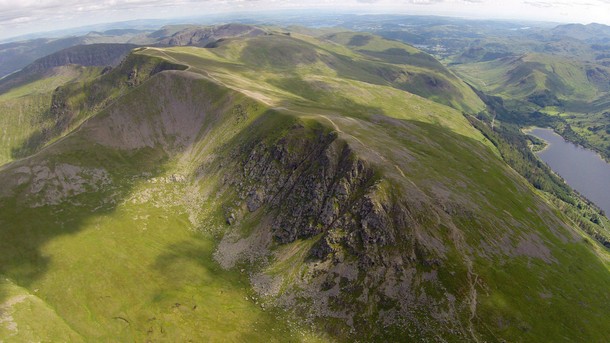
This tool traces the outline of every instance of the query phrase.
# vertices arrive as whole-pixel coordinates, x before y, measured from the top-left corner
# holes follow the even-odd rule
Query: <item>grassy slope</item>
[[[74,81],[91,79],[99,73],[98,68],[88,68],[71,66],[57,68],[41,79],[21,85],[7,92],[0,95],[0,126],[2,130],[0,138],[0,165],[12,160],[15,156],[15,151],[27,144],[27,140],[42,129],[50,129],[55,123],[48,116],[53,91],[58,87]]]
[[[0,140],[0,165],[10,161],[31,155],[46,145],[64,136],[79,126],[90,117],[109,105],[118,97],[128,92],[155,73],[169,69],[183,69],[184,67],[171,64],[164,60],[147,58],[143,60],[131,55],[118,67],[113,69],[104,77],[100,79],[101,67],[83,67],[73,65],[53,68],[43,72],[25,73],[15,87],[0,95],[0,109],[4,111],[2,119],[4,126]]]
[[[46,303],[37,296],[36,291],[32,293],[25,289],[14,284],[8,279],[3,278],[0,282],[0,292],[2,299],[5,299],[1,307],[0,321],[3,325],[0,326],[0,337],[12,341],[81,341],[82,337],[72,330],[58,314]],[[31,319],[36,317],[36,321]]]
[[[478,88],[489,93],[516,98],[525,98],[534,93],[548,89],[559,98],[569,101],[578,100],[592,101],[601,95],[600,91],[587,77],[587,64],[564,57],[545,54],[536,54],[532,53],[516,57],[510,57],[489,61],[455,66],[454,70],[462,77],[470,82]]]
[[[282,336],[289,340],[295,339],[299,329],[294,329],[276,318],[277,314],[263,309],[251,300],[247,277],[238,270],[224,271],[212,260],[213,242],[211,237],[193,232],[187,216],[176,214],[176,208],[159,209],[149,204],[121,204],[108,213],[93,212],[89,209],[67,207],[61,212],[61,216],[69,216],[70,221],[63,220],[53,213],[43,215],[40,210],[15,211],[21,219],[6,216],[7,207],[3,209],[2,218],[11,222],[10,228],[19,228],[20,239],[37,239],[50,233],[40,233],[40,227],[60,235],[39,247],[39,253],[48,261],[47,272],[35,278],[30,278],[10,268],[3,268],[21,284],[27,285],[29,290],[39,290],[36,295],[55,308],[58,317],[49,317],[46,309],[13,307],[14,332],[22,337],[29,332],[28,327],[42,320],[49,324],[31,329],[33,333],[44,339],[61,340],[70,333],[66,326],[88,340],[106,341],[123,340],[219,341],[272,340]],[[3,257],[12,254],[23,253],[24,244],[17,244],[11,249],[3,245]],[[10,288],[2,285],[3,302],[11,302]],[[54,223],[49,226],[48,219],[55,219]],[[39,263],[31,261],[35,269]],[[21,256],[22,263],[28,259]]]
[[[282,107],[287,101],[300,106],[316,108],[323,111],[334,110],[354,110],[350,115],[367,117],[373,114],[385,113],[390,116],[403,119],[412,119],[424,122],[441,124],[467,136],[482,140],[482,136],[462,118],[458,111],[444,106],[438,106],[434,102],[396,88],[386,83],[379,85],[375,77],[367,72],[367,66],[352,67],[340,60],[337,62],[330,53],[341,51],[345,54],[355,54],[340,47],[332,47],[337,51],[315,48],[300,39],[291,39],[281,36],[267,37],[231,42],[215,49],[200,49],[189,47],[170,48],[161,50],[150,48],[140,53],[167,58],[171,61],[190,65],[189,70],[207,75],[233,88],[246,90],[247,94],[275,107]],[[289,49],[290,53],[281,53],[273,48]],[[323,63],[327,58],[338,64]],[[316,115],[316,111],[306,110]]]
[[[526,113],[538,110],[550,116],[555,116],[569,125],[586,143],[606,156],[610,156],[610,123],[608,95],[608,86],[610,71],[606,67],[551,54],[527,54],[520,57],[512,57],[483,62],[457,65],[452,68],[457,74],[477,88],[489,94],[501,96],[519,111]],[[533,96],[546,94],[558,100],[553,100],[547,104],[538,102],[541,107],[530,102]]]
[[[356,40],[360,35],[343,33],[333,34],[318,38],[294,33],[289,36],[279,33],[270,36],[220,43],[215,53],[233,62],[239,61],[262,72],[292,70],[294,65],[311,66],[309,71],[338,76],[342,78],[368,82],[373,84],[390,86],[416,94],[467,112],[476,113],[484,107],[481,101],[465,84],[430,56],[408,45],[394,41],[385,40],[375,36],[365,36],[370,38],[366,44],[350,45],[348,37],[355,36]]]
[[[411,46],[397,41],[387,40],[371,34],[358,34],[350,32],[328,34],[322,38],[345,46],[374,61],[380,61],[394,66],[398,65],[408,74],[391,81],[392,86],[432,99],[440,103],[471,113],[475,113],[483,109],[480,99],[470,90],[468,86],[456,77],[439,62],[431,56]]]
[[[169,160],[160,147],[133,152],[110,149],[99,146],[92,151],[89,130],[112,114],[103,111],[96,119],[79,131],[48,147],[41,155],[5,166],[9,170],[27,164],[64,162],[84,166],[104,166],[111,174],[115,184],[104,191],[74,197],[74,202],[60,205],[29,208],[18,199],[4,198],[0,215],[3,231],[1,274],[12,279],[12,284],[2,284],[0,295],[2,304],[11,304],[13,283],[32,292],[52,307],[63,321],[56,321],[43,310],[31,312],[20,307],[13,307],[12,321],[2,322],[8,337],[28,337],[28,327],[32,321],[47,320],[49,325],[35,330],[35,334],[46,339],[61,340],[72,331],[88,340],[112,341],[116,340],[223,341],[315,341],[317,337],[298,325],[278,319],[282,312],[266,310],[258,304],[248,286],[247,275],[236,270],[224,271],[213,261],[214,231],[206,228],[212,224],[219,225],[217,216],[203,213],[194,225],[184,195],[194,191],[181,183],[157,183],[152,177],[171,175],[174,171],[185,172],[178,159]],[[232,105],[239,102],[240,96],[205,81],[184,83],[178,78],[168,82],[158,81],[124,97],[116,106],[129,108],[135,99],[148,103],[151,108],[160,108],[167,101],[184,96],[185,87],[200,93],[201,97],[218,99],[212,110],[218,112],[222,119],[218,122],[209,122],[202,130],[210,130],[197,150],[213,149],[219,135],[228,138],[236,133],[234,122],[223,122],[231,117]],[[138,123],[156,116],[155,112],[138,111],[130,113]],[[159,93],[150,87],[164,87],[168,85],[170,95],[159,98]]]
[[[206,68],[214,78],[241,87],[274,105],[286,105],[286,101],[277,95],[286,90],[292,91],[293,113],[309,117],[307,112],[324,113],[343,131],[348,132],[346,139],[360,141],[401,168],[405,175],[419,185],[435,180],[445,180],[450,174],[453,179],[468,169],[468,178],[475,183],[464,189],[461,196],[481,204],[492,198],[494,205],[480,209],[488,218],[478,222],[463,222],[462,227],[471,229],[465,231],[469,244],[476,247],[486,235],[498,235],[497,226],[513,227],[507,222],[498,225],[496,218],[503,217],[502,211],[508,211],[513,219],[521,222],[523,232],[511,239],[526,239],[528,228],[538,231],[553,256],[557,256],[558,260],[550,264],[525,256],[507,260],[484,257],[475,261],[481,271],[480,276],[488,288],[481,289],[480,308],[477,318],[481,327],[488,329],[487,338],[493,340],[496,333],[510,340],[552,340],[568,337],[572,339],[596,340],[604,338],[605,306],[609,300],[603,289],[610,283],[608,256],[603,249],[595,248],[600,258],[582,243],[569,243],[545,229],[550,223],[530,214],[541,200],[534,197],[527,199],[523,190],[506,193],[511,187],[501,163],[494,161],[489,168],[473,170],[472,166],[487,165],[495,159],[488,155],[475,157],[465,152],[481,150],[465,143],[451,148],[460,135],[484,142],[476,131],[457,113],[428,103],[423,99],[406,94],[391,96],[392,92],[379,86],[369,86],[348,80],[338,80],[330,76],[303,76],[299,78],[284,77],[283,83],[259,72],[253,73],[240,69],[224,69],[224,65],[211,63],[225,52],[210,50],[201,51],[184,48],[166,49],[163,54],[188,63],[193,69]],[[383,113],[387,116],[419,122],[417,132],[408,132],[415,137],[426,131],[419,139],[413,138],[402,142],[417,156],[417,167],[411,167],[395,153],[402,149],[381,136],[387,135],[400,142],[400,134],[375,128],[385,133],[373,132],[365,123],[350,121],[345,115],[369,121],[374,113]],[[585,293],[576,286],[584,278],[592,281]],[[580,320],[590,310],[598,320],[585,323]],[[585,299],[583,307],[573,308],[571,302],[575,299]],[[429,141],[426,137],[435,137],[435,142],[443,142],[444,152],[439,151],[440,146]],[[567,307],[580,314],[573,317],[565,317]],[[553,321],[539,320],[541,311],[551,316]],[[475,189],[489,190],[493,193],[481,197]],[[590,328],[585,335],[578,330],[584,325]],[[317,66],[301,66],[308,72]],[[332,116],[336,111],[341,111],[342,117]],[[387,168],[384,173],[399,176]],[[195,53],[199,54],[200,61],[193,57]],[[591,261],[584,268],[583,260]],[[262,82],[269,78],[271,85]],[[327,108],[336,109],[328,114]],[[273,85],[282,86],[278,91]],[[487,170],[495,170],[491,176]],[[428,143],[421,146],[418,141]]]
[[[567,231],[524,181],[503,164],[484,139],[458,111],[395,89],[341,77],[317,62],[302,65],[282,79],[262,69],[252,69],[247,43],[240,42],[216,49],[177,48],[144,50],[140,53],[190,65],[189,71],[210,79],[194,79],[187,73],[166,74],[153,78],[90,121],[84,128],[45,149],[36,157],[3,167],[0,177],[6,177],[20,166],[48,161],[108,168],[115,186],[102,192],[78,196],[71,203],[35,208],[24,207],[24,196],[3,198],[0,215],[3,239],[0,248],[1,273],[12,281],[0,285],[0,303],[6,304],[16,286],[36,295],[55,310],[72,330],[90,340],[144,340],[149,338],[168,340],[311,340],[331,338],[320,332],[313,334],[271,310],[263,311],[253,298],[246,276],[237,269],[223,270],[210,258],[219,234],[223,229],[222,204],[237,199],[212,197],[225,170],[212,168],[192,185],[152,181],[178,172],[189,176],[220,153],[230,153],[238,142],[251,140],[262,127],[279,137],[296,122],[306,123],[313,120],[335,130],[361,156],[379,166],[393,187],[408,189],[410,183],[433,199],[440,189],[451,189],[449,197],[458,204],[479,205],[475,219],[456,219],[467,244],[478,249],[473,260],[479,279],[477,312],[473,319],[464,314],[461,320],[473,321],[479,337],[492,341],[499,336],[511,341],[555,341],[565,338],[584,341],[605,341],[610,277],[607,253],[573,239]],[[125,150],[93,145],[96,130],[110,127],[117,130],[114,141],[151,137],[151,130],[121,129],[119,114],[129,113],[129,121],[159,127],[159,112],[177,99],[214,116],[204,119],[196,139],[186,146],[173,145],[172,130],[159,133],[152,147]],[[509,240],[498,244],[509,248],[527,244],[532,231],[541,238],[555,260],[550,264],[523,251],[512,257],[481,252],[482,242],[500,242],[504,232]],[[438,275],[443,285],[463,299],[467,292],[463,260],[469,255],[458,249],[451,252],[454,263],[443,270],[459,273]],[[13,320],[20,332],[32,320],[17,308]],[[235,120],[234,104],[239,103],[249,110],[247,120]],[[303,60],[301,55],[274,63],[273,56],[258,56],[256,62],[267,60],[276,65]],[[57,330],[69,335],[60,320],[45,328],[51,338]],[[449,241],[447,228],[429,226],[432,235]],[[305,268],[305,259],[296,255],[294,268]],[[285,114],[280,115],[267,111],[270,107]],[[47,316],[42,309],[34,315]],[[384,115],[398,120],[386,121]],[[387,335],[406,333],[388,331]],[[586,283],[588,292],[579,288]]]

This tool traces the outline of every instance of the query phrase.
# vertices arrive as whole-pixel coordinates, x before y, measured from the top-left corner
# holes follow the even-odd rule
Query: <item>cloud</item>
[[[445,2],[445,0],[408,0],[404,1],[404,2],[417,5],[428,5],[440,3]]]
[[[24,17],[19,17],[13,18],[8,20],[9,23],[14,24],[28,23],[34,21],[35,19],[34,17],[22,16]]]
[[[555,4],[550,2],[538,1],[523,1],[524,4],[540,8],[547,8],[554,7],[557,5]]]
[[[147,19],[194,16],[201,16],[213,13],[250,10],[255,11],[285,9],[320,9],[370,11],[377,13],[397,13],[448,15],[455,15],[468,17],[513,19],[535,18],[536,20],[557,19],[559,12],[570,14],[571,21],[596,21],[610,24],[610,0],[504,0],[500,1],[496,0],[97,0],[0,0],[0,38],[31,32],[135,19]]]
[[[539,8],[546,8],[567,7],[587,7],[596,6],[596,4],[592,2],[565,1],[543,1],[529,0],[527,1],[523,1],[523,5],[524,4]],[[610,3],[610,0],[600,0],[601,3]]]
[[[188,0],[179,0],[175,1],[161,0],[104,0],[100,1],[88,0],[45,0],[41,1],[25,0],[18,0],[14,1],[4,0],[0,0],[0,27],[4,26],[17,24],[35,20],[46,21],[51,21],[55,20],[81,16],[85,14],[93,16],[100,14],[111,12],[136,10],[147,9],[159,9],[161,13],[164,8],[188,6],[201,4],[202,1]],[[28,21],[25,20],[19,21],[18,18],[28,18]],[[212,0],[203,1],[204,2],[219,2]]]
[[[449,4],[470,3],[482,3],[486,1],[487,0],[403,0],[404,3],[419,5],[428,5],[445,3]]]

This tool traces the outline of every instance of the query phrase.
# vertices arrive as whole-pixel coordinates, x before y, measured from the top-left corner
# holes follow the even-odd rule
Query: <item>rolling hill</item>
[[[536,100],[536,96],[546,92],[550,93],[553,97],[566,103],[578,101],[592,101],[607,94],[610,89],[610,69],[554,55],[532,53],[519,56],[511,56],[478,63],[457,65],[453,68],[464,78],[480,89],[495,95],[499,95],[509,98],[528,100],[534,104],[545,107],[545,103]]]
[[[71,36],[60,38],[38,38],[0,44],[0,79],[17,71],[18,71],[39,59],[65,49],[82,45],[97,44],[104,44],[151,43],[146,37],[150,31],[132,30],[108,30],[101,32],[96,32],[92,31],[87,34],[76,36]]]
[[[569,37],[591,43],[610,43],[610,26],[595,23],[585,25],[581,24],[566,24],[557,26],[551,30],[552,35],[562,37]]]
[[[610,68],[597,63],[582,61],[557,55],[533,53],[523,55],[506,57],[483,62],[455,65],[451,68],[465,80],[478,89],[488,94],[501,97],[513,113],[510,120],[520,124],[529,125],[552,126],[566,138],[600,152],[606,159],[610,158],[610,123],[608,113],[610,113]]]
[[[113,70],[57,89],[58,121],[70,123],[26,156],[0,166],[0,335],[8,340],[95,341],[405,341],[607,341],[610,276],[610,254],[584,234],[501,159],[495,146],[463,115],[484,110],[484,103],[455,75],[415,48],[369,35],[341,33],[315,37],[265,28],[267,34],[226,37],[205,48],[190,46],[137,48]]]
[[[277,80],[284,87],[299,92],[299,96],[312,100],[318,97],[328,97],[329,93],[316,88],[316,81],[304,79],[314,68],[319,76],[340,73],[344,78],[409,90],[414,93],[471,113],[480,111],[484,106],[476,94],[450,72],[428,55],[407,45],[374,37],[374,47],[382,52],[394,49],[393,61],[386,61],[387,56],[376,56],[342,47],[332,40],[340,36],[325,37],[320,40],[304,35],[296,40],[281,32],[271,36],[265,29],[245,25],[228,24],[215,27],[170,27],[151,35],[158,38],[163,37],[174,44],[195,45],[207,45],[230,58],[236,58],[234,50],[245,49],[245,53],[239,57],[240,62],[273,78],[278,71],[286,72],[291,77]],[[22,70],[1,80],[0,89],[8,101],[4,103],[5,141],[0,149],[5,149],[0,163],[25,156],[75,128],[84,120],[128,89],[139,84],[149,76],[172,66],[159,64],[158,69],[142,68],[145,74],[138,74],[135,70],[144,62],[132,57],[125,62],[123,68],[135,69],[128,75],[118,75],[110,70],[112,76],[99,83],[94,77],[109,71],[109,66],[116,66],[126,54],[138,46],[130,44],[90,44],[68,48],[39,59]],[[67,79],[57,76],[66,74],[65,70],[77,68],[73,65],[92,67],[82,78]],[[22,135],[24,120],[33,123],[25,128],[29,138]],[[193,35],[200,37],[197,41],[179,38]],[[268,57],[268,52],[276,55],[273,60]],[[353,34],[342,33],[344,39]],[[235,41],[236,37],[243,37],[243,40]],[[304,68],[293,68],[300,64]],[[68,86],[67,81],[74,81]]]
[[[19,71],[0,80],[0,107],[3,130],[2,141],[0,145],[0,164],[31,154],[45,144],[55,139],[76,126],[92,112],[98,110],[85,107],[94,105],[103,106],[102,100],[109,101],[113,96],[117,96],[125,87],[115,82],[111,85],[97,82],[96,78],[110,70],[111,66],[117,66],[135,46],[127,44],[93,44],[68,48],[41,58]],[[131,75],[132,83],[137,83],[138,75]],[[86,98],[83,98],[83,86],[87,91]],[[128,74],[125,79],[131,78]]]

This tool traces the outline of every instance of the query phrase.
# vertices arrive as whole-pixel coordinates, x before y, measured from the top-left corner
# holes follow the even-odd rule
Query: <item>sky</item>
[[[410,0],[198,0],[66,0],[0,0],[0,40],[23,34],[95,24],[138,19],[163,19],[176,17],[203,16],[211,14],[249,11],[319,9],[358,13],[384,13],[452,16],[481,19],[505,19],[584,23],[595,22],[610,25],[610,0]]]

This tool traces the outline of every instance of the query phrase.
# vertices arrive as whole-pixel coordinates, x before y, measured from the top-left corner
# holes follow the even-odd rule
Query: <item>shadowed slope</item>
[[[610,277],[607,253],[585,240],[515,172],[509,168],[459,111],[389,86],[345,78],[321,61],[333,53],[298,42],[293,55],[279,57],[252,53],[250,42],[269,37],[277,48],[284,39],[266,36],[228,42],[214,49],[187,48],[148,48],[135,53],[134,58],[184,65],[187,71],[163,71],[140,83],[69,134],[32,156],[0,168],[1,274],[49,304],[68,325],[86,339],[107,340],[352,340],[390,341],[413,340],[482,341],[607,340]],[[282,60],[287,74],[253,66],[253,55],[257,61]]]
[[[0,142],[0,163],[28,156],[47,144],[61,137],[77,127],[85,120],[110,104],[120,96],[127,93],[153,75],[164,70],[183,69],[187,67],[169,63],[163,60],[147,58],[143,60],[137,56],[131,56],[122,62],[120,66],[110,71],[96,67],[84,67],[71,65],[40,70],[33,64],[28,71],[21,71],[26,75],[37,77],[35,81],[25,83],[18,87],[14,87],[0,96],[0,108],[4,110],[2,119],[4,126]]]
[[[2,224],[1,274],[52,306],[67,325],[86,340],[216,340],[220,337],[238,340],[272,340],[277,337],[291,341],[306,330],[277,320],[275,311],[266,311],[248,300],[247,280],[238,272],[225,272],[212,262],[213,237],[202,226],[218,221],[216,217],[198,213],[208,210],[192,184],[187,182],[188,168],[184,170],[178,158],[200,143],[211,149],[220,137],[230,138],[243,124],[236,125],[235,106],[244,106],[253,117],[265,109],[239,94],[188,73],[179,75],[164,72],[155,76],[88,121],[79,129],[33,156],[4,166],[1,171],[0,220]],[[54,333],[61,329],[40,309],[35,309],[27,318],[19,307],[12,307],[13,314],[7,337],[24,338],[29,335],[28,320],[45,320],[49,325],[44,329],[35,329],[34,334],[55,340],[64,337]],[[15,299],[3,285],[1,304],[9,306]],[[144,143],[135,144],[132,134]],[[138,106],[134,101],[146,103],[146,107]]]

